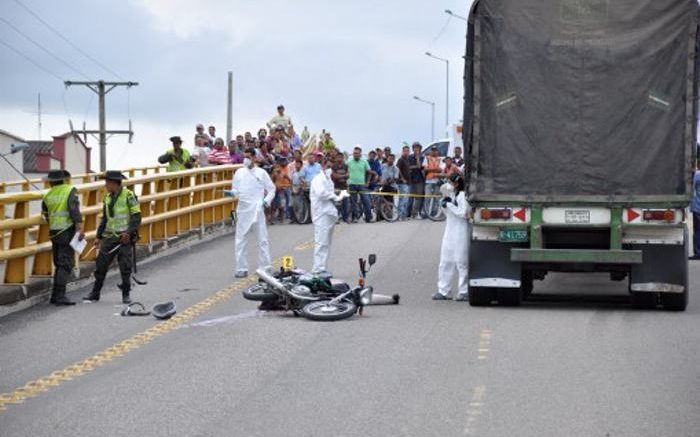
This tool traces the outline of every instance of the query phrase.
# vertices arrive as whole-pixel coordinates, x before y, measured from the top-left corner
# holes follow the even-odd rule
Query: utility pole
[[[37,111],[38,117],[38,140],[41,140],[42,134],[42,113],[41,100],[41,96],[39,92],[38,95],[38,113]]]
[[[226,142],[226,146],[230,143],[232,139],[232,111],[233,89],[233,73],[228,71],[228,90],[227,113],[227,119]]]
[[[65,81],[65,86],[68,87],[75,85],[83,85],[87,87],[98,95],[99,109],[99,130],[90,130],[74,131],[71,133],[82,133],[85,137],[88,134],[95,135],[99,135],[100,153],[100,172],[106,171],[107,163],[106,154],[107,136],[119,134],[128,135],[130,143],[133,136],[133,132],[131,128],[131,121],[129,121],[129,130],[106,130],[105,96],[116,87],[121,86],[129,87],[140,85],[136,82],[106,82],[101,80],[99,81]]]

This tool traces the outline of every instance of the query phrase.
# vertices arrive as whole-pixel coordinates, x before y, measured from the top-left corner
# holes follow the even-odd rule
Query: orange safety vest
[[[426,179],[431,180],[436,178],[434,175],[441,173],[440,165],[441,159],[440,157],[427,156]]]

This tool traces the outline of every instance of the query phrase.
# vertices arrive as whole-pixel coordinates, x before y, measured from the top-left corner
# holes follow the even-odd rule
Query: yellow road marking
[[[30,382],[12,392],[0,393],[0,413],[6,411],[8,405],[18,405],[51,389],[92,371],[127,354],[133,350],[137,349],[189,322],[196,317],[208,311],[215,306],[228,300],[241,290],[257,282],[257,277],[253,276],[244,281],[235,283],[228,287],[217,292],[208,298],[191,306],[168,320],[160,323],[128,339],[114,345],[84,360],[80,361],[61,370],[53,372],[49,375]],[[307,242],[297,247],[312,248],[314,242]],[[277,260],[274,264],[274,268],[279,268],[282,260]]]
[[[478,352],[478,360],[482,361],[488,359],[490,351],[492,332],[490,329],[483,329],[480,336]]]
[[[464,430],[464,435],[476,435],[478,418],[483,414],[482,410],[484,397],[486,392],[486,387],[482,385],[475,388],[474,389],[471,401],[467,410],[467,424]]]

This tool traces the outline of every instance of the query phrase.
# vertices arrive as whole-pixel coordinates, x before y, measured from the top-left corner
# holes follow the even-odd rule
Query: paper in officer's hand
[[[80,234],[81,233],[77,232],[72,239],[69,244],[74,250],[76,252],[80,254],[83,252],[87,245],[87,240],[83,238],[83,239],[80,238]]]

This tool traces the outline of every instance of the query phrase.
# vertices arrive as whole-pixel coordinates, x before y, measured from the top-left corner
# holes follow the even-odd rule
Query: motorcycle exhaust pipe
[[[263,269],[259,269],[255,271],[259,278],[279,291],[286,294],[289,292],[284,285],[277,279],[271,274],[267,271]]]
[[[374,306],[389,305],[398,305],[401,297],[397,294],[390,296],[378,294],[373,294],[372,299],[370,305]]]

